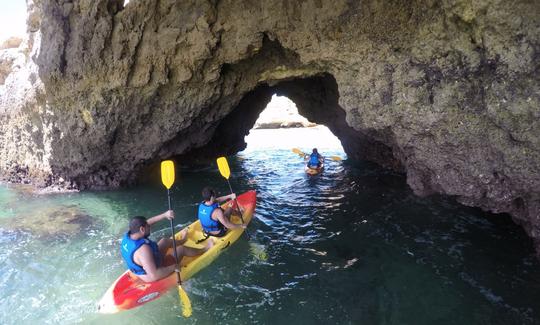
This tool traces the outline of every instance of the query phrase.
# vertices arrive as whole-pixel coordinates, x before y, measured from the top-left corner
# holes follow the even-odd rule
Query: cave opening
[[[244,139],[247,146],[245,151],[270,149],[281,149],[290,150],[293,148],[298,148],[307,151],[314,147],[324,150],[330,150],[344,154],[344,150],[339,139],[333,134],[327,126],[310,121],[299,113],[296,105],[292,100],[285,96],[281,96],[273,94],[271,100],[258,117],[253,127]]]
[[[244,94],[232,110],[219,121],[212,125],[204,124],[194,124],[193,128],[204,129],[208,137],[204,145],[195,147],[177,157],[187,163],[203,163],[211,161],[220,156],[233,156],[247,148],[246,138],[252,129],[257,128],[257,121],[271,102],[273,96],[286,98],[295,104],[299,115],[308,120],[306,127],[312,123],[326,129],[312,141],[302,141],[301,137],[291,136],[286,139],[289,149],[299,146],[304,150],[310,150],[314,147],[320,146],[317,142],[327,141],[336,147],[336,151],[346,154],[347,158],[358,161],[365,160],[374,162],[384,167],[399,171],[401,167],[399,160],[393,155],[393,149],[384,141],[385,134],[368,133],[353,128],[346,122],[346,112],[339,104],[339,92],[336,80],[330,73],[320,73],[307,77],[290,78],[259,84],[250,91]],[[269,141],[276,142],[275,134],[269,136]],[[274,130],[267,129],[270,133]]]

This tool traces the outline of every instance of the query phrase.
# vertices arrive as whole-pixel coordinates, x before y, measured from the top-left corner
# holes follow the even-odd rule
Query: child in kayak
[[[221,208],[219,204],[229,199],[233,201],[236,197],[235,193],[217,198],[215,191],[209,187],[205,187],[202,191],[202,195],[203,201],[199,204],[198,215],[202,228],[206,234],[216,237],[221,237],[225,235],[228,229],[246,228],[246,224],[235,224],[230,221],[230,217],[234,211],[232,207],[228,207],[225,211]]]
[[[151,225],[165,219],[171,220],[175,218],[172,209],[148,219],[139,215],[132,218],[129,224],[129,231],[124,234],[121,245],[121,252],[128,269],[142,280],[146,282],[152,282],[163,278],[175,271],[176,266],[174,263],[169,266],[161,266],[164,260],[167,249],[172,247],[172,238],[163,238],[156,243],[148,238],[151,232]],[[179,260],[184,256],[194,256],[202,254],[212,246],[212,241],[204,248],[200,249],[183,246],[187,238],[187,230],[182,232],[181,240],[177,241],[177,255]]]

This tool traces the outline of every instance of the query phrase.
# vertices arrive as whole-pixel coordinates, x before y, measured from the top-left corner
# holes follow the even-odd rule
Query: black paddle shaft
[[[232,200],[236,203],[236,204],[238,211],[239,214],[242,222],[243,225],[244,223],[244,221],[242,213],[238,204],[236,198]],[[247,225],[246,224],[245,232],[248,240],[252,239],[247,229]],[[227,182],[230,189],[232,195],[234,193],[230,184],[230,182],[228,178],[227,177]]]
[[[240,214],[240,217],[243,224],[244,222],[243,217],[236,199],[235,197],[233,200],[236,204],[238,213]],[[234,193],[230,184],[230,182],[227,178],[228,185],[230,189],[232,195]]]
[[[177,249],[175,237],[173,224],[173,220],[171,218],[170,221],[170,226],[172,235],[173,245],[173,253],[175,258],[176,266],[175,271],[177,275],[177,282],[179,286],[181,284],[181,280],[179,268],[179,263],[177,253]],[[170,192],[168,188],[167,190],[168,202],[169,210],[171,210],[171,205]]]

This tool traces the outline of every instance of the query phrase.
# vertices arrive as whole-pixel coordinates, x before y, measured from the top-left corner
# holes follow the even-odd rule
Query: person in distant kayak
[[[163,278],[175,271],[176,265],[174,264],[167,266],[162,265],[168,248],[173,246],[172,238],[163,238],[156,243],[148,238],[151,232],[151,225],[165,219],[171,220],[174,219],[174,213],[171,209],[165,212],[148,219],[142,216],[136,216],[131,219],[129,225],[129,230],[124,234],[121,245],[121,253],[128,269],[145,282],[152,282]],[[194,256],[202,254],[212,246],[211,240],[207,247],[200,249],[183,246],[187,238],[187,231],[183,230],[181,240],[177,241],[177,255],[179,261],[184,256]]]
[[[306,159],[308,160],[307,165],[308,168],[319,168],[322,164],[324,160],[323,156],[321,156],[316,148],[313,148],[312,152],[310,155],[306,155]]]
[[[202,195],[203,201],[199,204],[198,215],[201,225],[206,234],[216,237],[221,237],[225,235],[228,229],[246,228],[246,224],[235,224],[230,221],[230,217],[234,211],[232,207],[229,207],[225,210],[222,209],[219,204],[228,200],[233,200],[237,197],[234,193],[224,196],[216,197],[216,193],[211,187],[205,187],[202,191]]]

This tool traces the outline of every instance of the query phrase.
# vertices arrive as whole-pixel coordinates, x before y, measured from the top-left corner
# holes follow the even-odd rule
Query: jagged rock
[[[10,51],[2,50],[4,51],[0,51],[0,85],[4,85],[6,77],[12,72],[13,61],[14,62],[16,58],[16,56],[15,51]]]
[[[214,1],[131,0],[124,8],[122,0],[68,1],[37,0],[29,3],[29,33],[24,66],[8,75],[0,90],[0,169],[5,178],[15,178],[45,185],[56,184],[60,178],[78,188],[116,187],[135,179],[137,171],[170,156],[213,156],[233,153],[245,147],[243,139],[274,93],[290,97],[309,121],[327,125],[341,140],[349,157],[370,160],[407,173],[408,184],[419,195],[441,193],[456,197],[460,202],[497,212],[509,212],[540,245],[540,14],[539,1],[466,0],[420,1],[262,1]]]

